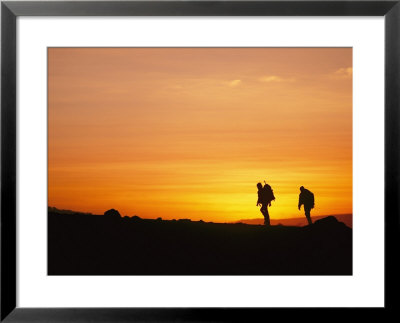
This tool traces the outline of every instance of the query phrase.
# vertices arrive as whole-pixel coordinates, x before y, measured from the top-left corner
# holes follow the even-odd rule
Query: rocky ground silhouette
[[[269,227],[245,224],[209,223],[201,221],[180,220],[142,219],[138,217],[121,217],[113,211],[105,215],[96,215],[70,212],[61,214],[55,208],[49,209],[48,218],[48,275],[55,275],[352,275],[352,229],[332,216],[317,220],[312,226],[299,227],[278,225]]]

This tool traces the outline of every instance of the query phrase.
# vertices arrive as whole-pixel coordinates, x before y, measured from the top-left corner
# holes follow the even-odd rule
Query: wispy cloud
[[[344,68],[341,68],[337,70],[333,73],[334,76],[338,78],[351,78],[353,73],[353,71],[352,67],[348,67]]]
[[[259,81],[264,83],[281,82],[293,82],[296,80],[293,78],[284,78],[279,76],[273,75],[264,75],[258,79]]]
[[[226,84],[231,87],[235,87],[239,86],[242,82],[240,79],[236,79],[234,80],[228,81]]]

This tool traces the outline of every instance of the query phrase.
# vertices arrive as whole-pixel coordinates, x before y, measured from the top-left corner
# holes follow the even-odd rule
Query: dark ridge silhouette
[[[182,222],[186,222],[187,223],[192,221],[189,219],[180,219],[177,221]]]
[[[306,217],[302,216],[298,216],[294,218],[276,219],[271,219],[271,225],[275,225],[298,226],[303,226],[308,225]],[[352,214],[335,214],[334,216],[339,222],[343,222],[348,227],[352,228]],[[252,219],[243,219],[230,223],[242,223],[254,225],[260,225],[264,223],[264,219],[260,218],[254,218]],[[331,215],[322,215],[320,216],[312,216],[311,218],[313,222]]]
[[[130,218],[128,217],[124,217],[127,218],[129,221],[129,219],[134,222],[137,222],[143,220],[138,216],[136,215]]]
[[[81,212],[69,210],[61,209],[57,209],[59,208],[49,206],[48,208],[48,212],[50,212],[58,214],[89,214],[89,215],[93,213],[85,212]]]
[[[104,216],[78,213],[71,214],[48,213],[48,275],[55,275],[352,275],[352,230],[334,217],[328,217],[318,220],[312,225],[303,227],[251,225],[245,224],[214,223],[184,219],[180,220],[142,219],[137,216],[131,218],[127,217]]]

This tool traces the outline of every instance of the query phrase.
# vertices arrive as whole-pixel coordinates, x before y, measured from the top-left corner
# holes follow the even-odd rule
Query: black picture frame
[[[31,1],[2,1],[1,6],[1,289],[0,320],[7,322],[80,322],[177,321],[250,321],[259,317],[266,317],[272,311],[296,314],[303,309],[239,308],[97,308],[16,308],[17,297],[16,266],[16,191],[17,187],[16,174],[16,43],[17,39],[16,20],[18,16],[384,16],[385,22],[385,185],[385,308],[367,312],[370,318],[374,318],[375,313],[381,317],[382,311],[396,310],[399,286],[399,247],[399,208],[400,152],[399,148],[400,86],[400,0],[388,1],[384,0],[376,1],[272,1],[89,1],[47,1],[43,2]],[[335,310],[326,308],[330,315],[336,316]]]

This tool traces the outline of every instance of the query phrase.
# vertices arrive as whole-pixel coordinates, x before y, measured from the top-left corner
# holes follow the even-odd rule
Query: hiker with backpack
[[[264,182],[265,183],[264,187],[261,183],[257,183],[258,193],[258,198],[256,206],[262,205],[261,206],[260,210],[264,217],[264,224],[267,226],[271,225],[270,224],[270,219],[268,210],[268,206],[271,206],[271,202],[275,199],[271,186]]]
[[[300,188],[301,193],[299,194],[299,198],[298,209],[300,210],[302,204],[304,207],[305,215],[310,226],[312,223],[310,212],[313,207],[314,209],[314,194],[310,191],[302,186]]]

